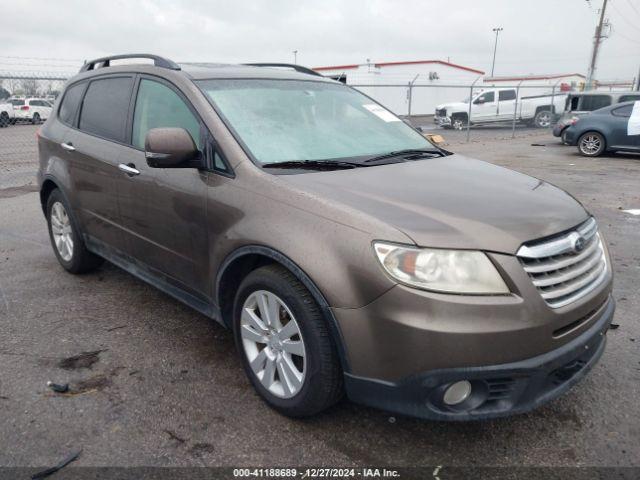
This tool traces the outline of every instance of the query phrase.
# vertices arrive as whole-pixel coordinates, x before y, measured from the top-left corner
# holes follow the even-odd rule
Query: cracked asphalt
[[[35,187],[36,156],[35,127],[22,125],[0,130],[0,466],[49,466],[82,447],[83,453],[74,466],[278,466],[295,465],[352,466],[390,465],[399,466],[439,465],[460,466],[640,466],[640,302],[637,291],[640,278],[640,218],[622,210],[640,207],[640,157],[612,155],[597,159],[580,158],[573,147],[563,147],[546,131],[521,130],[513,141],[508,130],[472,131],[472,142],[464,144],[464,132],[442,131],[449,149],[537,176],[570,191],[597,217],[612,251],[619,328],[608,333],[608,346],[600,362],[582,382],[564,396],[531,413],[499,420],[471,423],[439,423],[399,417],[344,401],[319,417],[291,421],[269,409],[254,393],[240,366],[229,331],[108,263],[92,274],[72,276],[58,266],[50,246]],[[56,393],[47,387],[48,381],[71,386],[67,393]]]

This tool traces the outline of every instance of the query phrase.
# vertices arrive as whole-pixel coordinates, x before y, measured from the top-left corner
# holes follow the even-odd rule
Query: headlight
[[[485,254],[479,251],[432,249],[403,246],[379,242],[374,242],[374,249],[378,259],[386,271],[399,282],[420,288],[439,292],[461,294],[508,294],[509,290],[496,268]]]

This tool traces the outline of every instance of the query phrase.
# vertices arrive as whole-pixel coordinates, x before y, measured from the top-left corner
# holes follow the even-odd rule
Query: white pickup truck
[[[564,107],[566,94],[552,95],[544,95],[526,96],[521,93],[519,99],[515,88],[491,88],[481,90],[471,98],[471,125],[504,122],[512,122],[515,114],[516,121],[528,123],[540,128],[549,127],[554,115],[558,112],[562,112]],[[434,123],[445,128],[463,129],[467,124],[469,117],[469,98],[462,101],[438,105],[435,112]]]
[[[0,128],[6,127],[15,122],[15,115],[12,104],[8,103],[4,100],[0,100]]]

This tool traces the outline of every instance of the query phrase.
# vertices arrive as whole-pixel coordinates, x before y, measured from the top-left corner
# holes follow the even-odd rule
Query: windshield
[[[196,81],[256,160],[262,164],[290,161],[317,161],[369,156],[407,149],[433,149],[433,145],[393,114],[362,94],[348,87],[323,82],[288,80],[234,79]]]

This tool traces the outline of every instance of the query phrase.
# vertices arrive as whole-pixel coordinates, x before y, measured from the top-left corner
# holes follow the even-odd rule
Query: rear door
[[[496,91],[492,90],[482,92],[474,101],[473,99],[471,121],[473,123],[481,123],[495,121],[497,120],[497,100]]]
[[[131,143],[119,161],[140,173],[127,177],[121,191],[120,202],[122,220],[130,250],[135,258],[150,267],[155,274],[162,273],[163,280],[196,294],[206,292],[200,271],[208,271],[208,236],[206,226],[207,171],[190,168],[150,168],[146,161],[144,147],[146,134],[151,128],[170,127],[179,127],[187,130],[200,150],[204,150],[204,128],[195,110],[184,96],[171,84],[156,77],[141,75],[136,86],[137,95],[133,103]]]
[[[65,140],[65,147],[71,160],[70,165],[77,205],[85,233],[104,247],[110,247],[120,252],[126,252],[125,238],[122,231],[118,206],[118,190],[125,176],[118,168],[126,139],[128,116],[134,81],[133,75],[113,75],[92,79],[88,85],[80,109],[77,122],[68,130]]]
[[[611,111],[609,121],[611,125],[610,133],[607,139],[608,146],[613,147],[618,147],[628,149],[634,149],[640,147],[640,135],[628,135],[628,125],[634,104],[629,104],[614,109]]]
[[[497,118],[500,120],[509,120],[513,119],[514,114],[516,106],[516,89],[507,89],[503,90],[498,90],[498,97]]]

